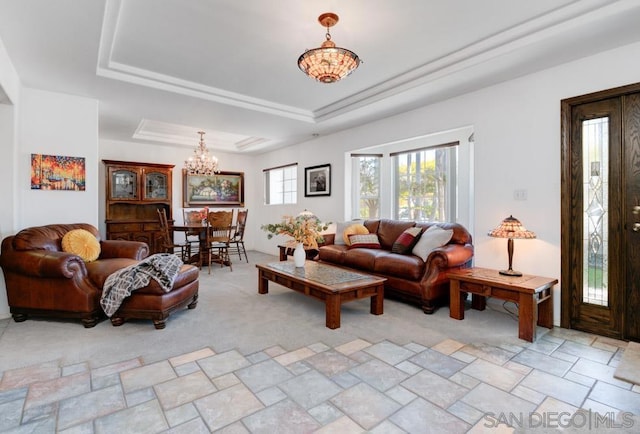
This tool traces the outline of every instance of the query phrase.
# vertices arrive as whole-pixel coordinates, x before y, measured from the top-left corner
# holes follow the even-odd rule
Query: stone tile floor
[[[319,342],[290,352],[277,345],[249,355],[233,350],[220,353],[208,348],[145,365],[139,358],[91,369],[88,362],[63,367],[55,361],[4,372],[0,381],[0,432],[7,433],[289,433],[415,433],[550,432],[562,427],[564,432],[640,432],[640,386],[617,380],[612,376],[627,343],[557,328],[530,344],[495,346],[483,344],[466,344],[448,339],[429,348],[413,343],[401,346],[389,341],[373,343],[358,339],[333,348]]]

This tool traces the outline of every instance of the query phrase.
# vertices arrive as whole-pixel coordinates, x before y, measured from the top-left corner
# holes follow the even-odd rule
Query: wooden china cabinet
[[[107,239],[117,239],[147,242],[151,254],[161,252],[161,233],[157,210],[164,209],[171,225],[172,221],[172,170],[174,165],[106,160],[102,160],[105,165],[106,185],[106,225]]]

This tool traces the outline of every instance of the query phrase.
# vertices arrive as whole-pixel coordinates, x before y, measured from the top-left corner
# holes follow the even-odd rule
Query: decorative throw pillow
[[[91,262],[97,259],[100,254],[100,244],[96,237],[89,231],[82,229],[74,229],[65,234],[62,240],[62,248],[64,252],[71,253],[79,256],[86,262]]]
[[[344,241],[347,246],[351,245],[350,244],[350,241],[349,236],[353,234],[368,234],[369,232],[367,228],[364,225],[360,224],[353,224],[344,229],[343,236]]]
[[[425,261],[432,250],[445,245],[451,240],[453,233],[453,229],[443,229],[435,225],[433,225],[423,232],[420,238],[413,248],[412,253]]]
[[[349,249],[358,248],[365,248],[380,249],[381,247],[377,234],[373,233],[367,234],[353,234],[349,236],[350,244]]]
[[[415,245],[418,241],[422,232],[422,228],[416,227],[412,227],[405,230],[395,241],[392,246],[391,252],[401,254],[409,254],[412,250]]]
[[[353,221],[337,222],[336,225],[336,231],[334,239],[334,245],[346,245],[344,238],[344,230],[348,227],[354,224],[363,222],[361,220],[351,220]]]

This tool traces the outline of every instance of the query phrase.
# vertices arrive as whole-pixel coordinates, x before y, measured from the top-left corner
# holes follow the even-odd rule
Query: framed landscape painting
[[[183,207],[187,208],[192,207],[210,206],[217,207],[237,206],[241,207],[244,206],[244,172],[220,172],[210,176],[202,175],[189,175],[185,169],[183,169]]]
[[[31,154],[31,189],[36,190],[56,190],[79,191],[85,191],[86,174],[85,169],[85,158],[81,157],[77,157],[37,154]]]
[[[305,168],[305,196],[330,196],[331,192],[331,164],[326,164],[324,165],[314,166]]]

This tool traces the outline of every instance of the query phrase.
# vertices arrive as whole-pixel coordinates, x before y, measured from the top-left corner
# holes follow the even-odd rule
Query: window
[[[268,169],[264,169],[265,189],[265,204],[295,204],[297,201],[297,164],[289,165]]]
[[[380,154],[367,155],[363,154],[351,154],[354,175],[353,192],[353,215],[363,219],[374,219],[380,217],[380,163],[382,155]]]
[[[394,153],[390,155],[394,158],[394,210],[395,218],[401,220],[430,221],[456,221],[456,203],[457,151],[458,141],[433,147]]]
[[[345,191],[347,201],[345,205],[345,219],[394,219],[412,221],[433,221],[456,222],[465,226],[472,234],[474,229],[474,210],[473,205],[474,183],[474,133],[473,126],[464,126],[459,128],[377,144],[355,149],[345,154],[347,187]],[[370,181],[371,188],[365,188]]]

